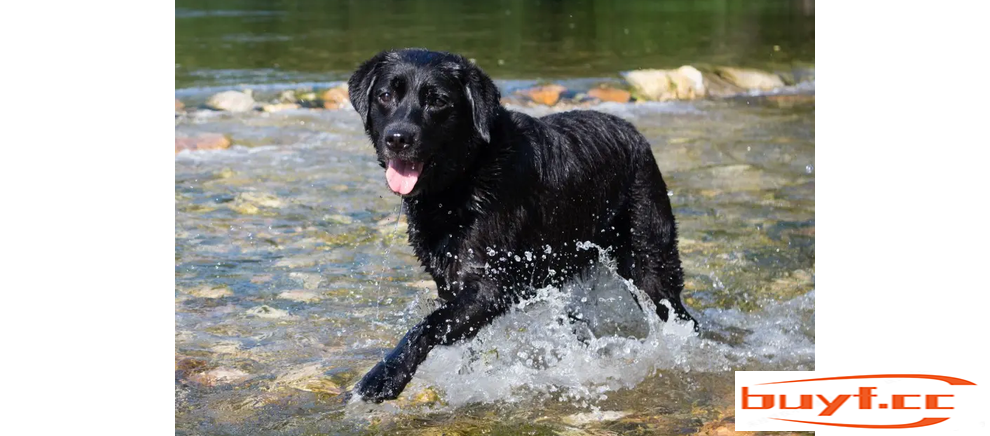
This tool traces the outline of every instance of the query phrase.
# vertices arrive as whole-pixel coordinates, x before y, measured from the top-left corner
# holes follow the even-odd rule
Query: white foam
[[[497,319],[470,341],[434,349],[417,371],[416,378],[443,391],[445,400],[452,408],[472,403],[513,402],[540,396],[593,403],[610,391],[633,387],[657,371],[722,372],[757,365],[781,370],[806,368],[814,362],[813,324],[814,292],[756,313],[746,313],[733,309],[709,309],[700,318],[705,329],[722,336],[736,335],[739,341],[704,339],[694,334],[691,323],[660,321],[651,300],[630,282],[618,276],[613,266],[607,264],[592,269],[561,288],[549,287],[536,290],[536,296],[514,307],[510,313]],[[577,323],[569,322],[569,313],[582,321]],[[641,310],[634,301],[632,294],[644,305]]]

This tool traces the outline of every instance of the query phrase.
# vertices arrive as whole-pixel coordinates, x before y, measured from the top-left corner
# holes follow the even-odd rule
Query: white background
[[[174,185],[173,114],[168,111],[174,97],[174,3],[122,2],[14,2],[4,5],[0,37],[4,91],[2,100],[3,140],[0,228],[4,232],[2,341],[6,434],[111,434],[174,434]],[[816,221],[817,370],[844,373],[916,372],[952,375],[986,381],[988,261],[988,128],[987,3],[978,1],[902,2],[828,1],[817,4],[816,103],[823,116],[816,126],[816,178],[818,215]],[[818,434],[844,434],[823,428]],[[968,434],[989,433],[985,427]]]

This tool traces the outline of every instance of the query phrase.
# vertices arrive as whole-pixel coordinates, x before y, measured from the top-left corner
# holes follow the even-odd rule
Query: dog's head
[[[479,149],[489,143],[493,124],[500,108],[498,89],[484,73],[465,58],[454,54],[417,49],[381,52],[361,65],[348,81],[350,98],[356,111],[362,116],[366,130],[374,145],[381,165],[385,168],[389,188],[397,194],[411,195],[444,189],[473,163]]]

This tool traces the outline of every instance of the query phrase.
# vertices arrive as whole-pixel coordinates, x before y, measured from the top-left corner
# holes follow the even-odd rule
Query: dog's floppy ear
[[[349,98],[356,111],[360,114],[365,124],[366,128],[368,127],[368,118],[370,113],[371,93],[381,68],[390,53],[386,51],[379,54],[360,65],[352,75],[348,81],[348,90]]]
[[[465,94],[470,105],[475,129],[484,142],[490,142],[491,132],[500,107],[500,94],[498,89],[491,79],[477,67],[471,66],[466,72],[464,77],[465,87]]]

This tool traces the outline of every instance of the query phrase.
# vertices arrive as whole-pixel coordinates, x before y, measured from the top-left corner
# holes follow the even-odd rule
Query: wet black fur
[[[502,108],[497,87],[477,66],[455,54],[412,49],[383,52],[361,65],[348,82],[353,106],[362,117],[383,168],[390,157],[426,163],[415,189],[402,200],[409,219],[409,240],[421,262],[435,280],[444,304],[409,331],[392,352],[362,379],[355,390],[366,400],[377,401],[397,398],[432,348],[471,337],[532,289],[562,282],[598,258],[597,250],[578,249],[576,242],[590,241],[609,249],[622,276],[630,279],[654,300],[660,317],[666,321],[669,311],[659,300],[667,300],[679,319],[692,320],[680,300],[683,278],[677,246],[675,224],[665,184],[647,141],[630,123],[611,115],[593,111],[572,111],[536,118]],[[417,138],[408,148],[397,152],[384,147],[384,131],[402,130]]]

